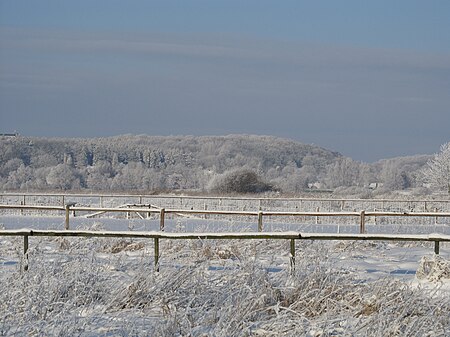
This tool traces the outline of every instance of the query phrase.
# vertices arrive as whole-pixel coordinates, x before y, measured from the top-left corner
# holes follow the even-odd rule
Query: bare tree
[[[440,147],[440,152],[436,154],[432,159],[427,162],[427,166],[424,170],[424,181],[428,183],[433,187],[439,190],[446,190],[450,195],[450,141]]]
[[[361,164],[352,160],[352,159],[346,157],[342,157],[335,161],[335,162],[328,166],[327,175],[327,185],[332,188],[344,186],[348,187],[358,185],[360,172],[359,173]]]

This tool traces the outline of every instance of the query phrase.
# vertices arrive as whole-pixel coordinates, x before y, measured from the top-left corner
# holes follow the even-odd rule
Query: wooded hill
[[[213,191],[220,179],[238,170],[253,172],[263,181],[267,182],[276,190],[293,193],[313,188],[332,189],[355,187],[361,192],[376,183],[386,189],[403,189],[421,185],[416,174],[431,156],[420,156],[392,159],[372,164],[356,162],[336,152],[286,139],[266,136],[241,135],[196,137],[192,136],[145,136],[124,135],[115,137],[78,139],[21,137],[0,137],[0,188],[4,190],[88,190],[143,191],[148,192],[182,190]]]

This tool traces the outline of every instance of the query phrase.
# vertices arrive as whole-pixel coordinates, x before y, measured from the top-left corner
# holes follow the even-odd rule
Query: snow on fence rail
[[[290,262],[291,270],[295,269],[295,240],[352,240],[375,241],[412,241],[435,242],[434,250],[435,254],[439,254],[439,246],[440,242],[450,242],[450,235],[436,234],[425,235],[397,234],[340,234],[318,233],[284,232],[248,233],[176,233],[154,232],[142,232],[92,231],[70,230],[43,230],[22,229],[18,230],[0,230],[0,236],[23,236],[24,240],[23,251],[24,261],[25,259],[24,269],[28,270],[29,236],[52,237],[104,237],[129,238],[154,239],[154,260],[155,270],[159,272],[160,258],[160,239],[179,240],[186,240],[199,239],[203,240],[210,239],[242,240],[255,239],[290,240]]]
[[[185,215],[223,215],[246,216],[255,216],[258,220],[258,231],[263,232],[263,217],[266,216],[280,217],[278,216],[307,217],[315,217],[318,224],[318,217],[352,217],[359,218],[359,233],[362,234],[366,233],[366,217],[379,217],[383,216],[388,217],[433,217],[436,219],[440,217],[450,217],[450,212],[391,212],[375,211],[345,212],[291,212],[269,211],[232,211],[210,210],[194,210],[157,208],[153,206],[148,208],[136,207],[130,207],[126,208],[120,207],[113,208],[97,207],[78,207],[73,204],[66,204],[64,207],[60,206],[19,205],[0,205],[0,209],[38,210],[55,210],[65,212],[65,229],[70,230],[70,212],[98,212],[96,214],[110,212],[126,213],[137,212],[135,213],[159,214],[160,220],[160,230],[164,232],[166,214]]]

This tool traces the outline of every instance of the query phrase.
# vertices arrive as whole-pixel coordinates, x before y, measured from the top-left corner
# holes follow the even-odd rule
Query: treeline
[[[382,191],[406,189],[423,186],[418,173],[431,156],[417,156],[386,160],[371,164],[356,162],[337,153],[318,147],[280,138],[264,136],[240,135],[209,137],[179,136],[162,137],[125,135],[116,137],[79,139],[15,137],[0,137],[0,190],[51,190],[142,191],[149,192],[186,190],[203,192],[213,190],[218,181],[224,181],[235,171],[242,170],[255,173],[257,179],[274,190],[291,193],[314,189],[332,189],[339,192],[368,193],[375,189]]]

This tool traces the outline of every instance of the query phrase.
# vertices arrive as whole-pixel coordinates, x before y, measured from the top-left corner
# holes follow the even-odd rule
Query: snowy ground
[[[29,271],[22,271],[22,239],[0,237],[0,335],[159,336],[450,336],[450,244],[441,244],[440,258],[434,257],[432,244],[368,242],[298,242],[295,272],[289,268],[289,242],[273,240],[241,241],[198,240],[184,241],[162,240],[160,273],[153,270],[153,240],[58,238],[30,238]],[[207,219],[176,219],[166,222],[167,231],[255,231],[256,223],[228,222],[213,222]],[[153,230],[159,229],[159,220],[89,219],[71,218],[72,229]],[[27,227],[46,229],[64,227],[63,217],[37,217],[1,216],[0,225],[7,229]],[[336,226],[322,225],[315,230],[337,232]],[[279,230],[287,230],[280,224],[271,224]],[[311,227],[304,229],[297,226],[296,230],[310,231]]]

